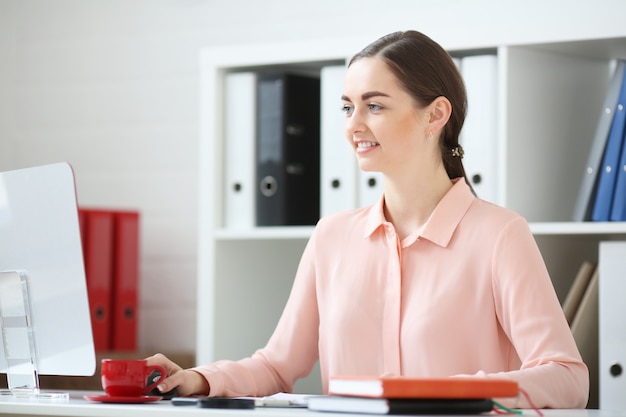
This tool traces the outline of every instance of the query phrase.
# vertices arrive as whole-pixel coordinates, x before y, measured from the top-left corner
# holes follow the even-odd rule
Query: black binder
[[[319,78],[281,72],[260,74],[257,79],[256,178],[256,226],[313,225],[319,220],[320,195],[320,82]]]

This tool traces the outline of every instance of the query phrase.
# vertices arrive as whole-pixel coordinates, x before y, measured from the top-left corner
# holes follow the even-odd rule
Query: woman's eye
[[[379,105],[374,103],[370,103],[369,105],[368,103],[368,108],[372,111],[378,111],[382,109],[382,106]]]
[[[347,105],[343,105],[341,108],[341,111],[347,115],[349,115],[353,112],[353,108],[351,106]]]

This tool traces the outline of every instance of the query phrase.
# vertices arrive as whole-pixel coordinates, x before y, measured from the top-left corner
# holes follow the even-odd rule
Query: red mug
[[[107,395],[113,397],[137,397],[144,396],[154,388],[167,377],[167,373],[163,367],[158,365],[148,366],[146,359],[103,359],[101,363],[101,378],[102,386]],[[148,381],[148,378],[153,371],[159,372],[159,377],[154,380]]]

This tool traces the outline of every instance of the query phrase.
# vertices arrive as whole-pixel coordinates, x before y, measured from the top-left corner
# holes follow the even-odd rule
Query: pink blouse
[[[511,211],[476,198],[463,180],[458,181],[439,203],[421,232],[400,241],[392,224],[384,220],[382,199],[375,205],[327,216],[320,220],[303,254],[289,299],[277,326],[267,345],[248,358],[237,361],[221,361],[194,369],[207,379],[211,396],[262,396],[291,391],[294,381],[307,375],[319,358],[324,393],[331,375],[374,375],[390,374],[423,377],[469,375],[515,379],[537,407],[581,408],[586,406],[589,386],[588,370],[577,349],[538,248],[524,218]],[[512,401],[502,400],[509,406],[530,407],[524,396]]]

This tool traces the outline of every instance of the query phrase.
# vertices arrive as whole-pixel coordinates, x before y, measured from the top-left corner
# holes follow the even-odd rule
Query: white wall
[[[519,39],[570,39],[611,36],[621,27],[626,8],[623,0],[581,1],[571,0],[545,1],[451,0],[445,1],[403,0],[371,1],[359,0],[300,2],[287,0],[0,0],[0,171],[65,160],[75,167],[80,205],[140,209],[142,216],[140,343],[143,349],[157,351],[193,351],[195,344],[195,313],[197,213],[198,49],[205,46],[350,36],[361,36],[369,41],[392,30],[414,28],[425,32],[449,48],[461,42],[465,33],[472,30],[478,46],[502,42],[516,43]]]

